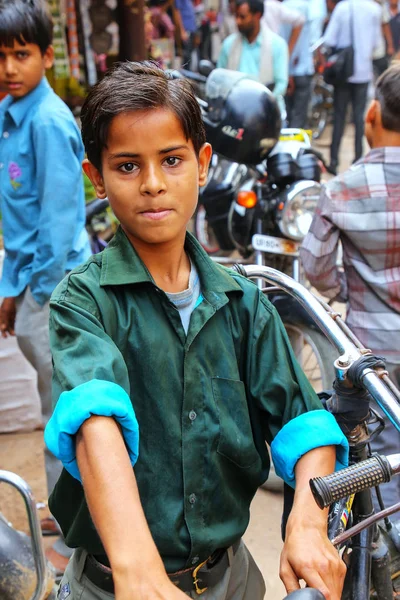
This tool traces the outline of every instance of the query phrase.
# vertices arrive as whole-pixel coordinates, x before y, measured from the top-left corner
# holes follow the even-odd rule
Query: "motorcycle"
[[[271,92],[264,86],[243,74],[223,69],[214,69],[206,80],[204,99],[201,103],[207,138],[214,150],[207,185],[200,191],[199,204],[193,220],[193,232],[209,255],[238,253],[244,258],[250,258],[259,266],[267,265],[290,275],[297,281],[303,281],[298,252],[300,243],[309,229],[320,193],[321,157],[311,146],[309,135],[305,131],[296,129],[281,129],[281,118],[278,106]],[[299,361],[316,391],[330,388],[334,377],[332,349],[304,310],[286,296],[275,290],[270,299],[279,312]],[[220,256],[214,258],[219,262],[233,262]]]

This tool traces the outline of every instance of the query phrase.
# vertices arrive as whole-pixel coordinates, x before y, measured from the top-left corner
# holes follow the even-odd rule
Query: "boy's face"
[[[209,163],[211,155],[211,145],[205,144],[201,149],[197,158],[192,142],[186,139],[179,121],[172,111],[162,109],[155,109],[147,111],[138,111],[120,114],[112,120],[109,129],[107,145],[102,154],[102,174],[90,163],[85,160],[84,169],[91,180],[99,197],[107,197],[114,212],[133,245],[155,245],[184,239],[186,228],[196,208],[198,197],[198,187],[206,183]]]
[[[45,73],[45,70],[51,67],[53,63],[54,55],[53,49],[50,45],[42,56],[42,54],[38,45],[29,43],[22,45],[15,40],[13,47],[8,47],[0,45],[0,88],[2,88],[15,99],[24,97],[37,87]]]

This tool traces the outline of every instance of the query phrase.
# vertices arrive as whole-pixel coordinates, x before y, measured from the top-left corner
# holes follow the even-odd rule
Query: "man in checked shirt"
[[[385,357],[388,371],[396,384],[400,383],[400,64],[387,69],[378,80],[376,86],[376,95],[367,112],[365,120],[365,134],[372,150],[342,174],[334,178],[324,186],[310,230],[303,243],[300,253],[305,272],[312,285],[326,297],[347,303],[346,322],[362,343],[374,353]],[[385,417],[385,430],[373,444],[373,449],[384,454],[399,452],[400,435]],[[394,504],[400,498],[400,478],[394,478],[391,483],[382,486],[383,499],[387,506]],[[343,248],[343,270],[337,267],[337,255],[340,240]],[[393,518],[400,518],[399,512]]]

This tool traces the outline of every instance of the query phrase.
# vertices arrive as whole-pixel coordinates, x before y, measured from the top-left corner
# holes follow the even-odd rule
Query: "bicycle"
[[[310,485],[317,502],[321,508],[331,505],[328,527],[328,536],[341,553],[347,565],[347,573],[342,596],[343,600],[367,600],[372,597],[378,600],[393,600],[394,594],[400,592],[400,531],[391,525],[388,517],[400,508],[400,503],[374,514],[370,488],[390,480],[392,474],[400,474],[400,454],[385,457],[376,455],[370,458],[369,441],[383,429],[381,421],[377,413],[368,407],[368,415],[372,414],[372,419],[361,418],[347,434],[350,446],[350,467],[325,477],[311,480]],[[267,267],[252,265],[235,265],[232,269],[251,279],[264,278],[273,288],[265,288],[265,292],[275,291],[277,287],[295,297],[311,316],[322,331],[340,353],[334,364],[336,377],[339,382],[350,381],[356,388],[367,391],[400,432],[400,393],[389,378],[383,367],[369,364],[375,359],[362,345],[335,311],[321,299],[283,273]],[[286,514],[290,503],[290,496],[286,495]],[[371,433],[367,427],[376,423],[376,427]],[[383,508],[378,489],[378,497]],[[383,518],[383,524],[377,524]]]

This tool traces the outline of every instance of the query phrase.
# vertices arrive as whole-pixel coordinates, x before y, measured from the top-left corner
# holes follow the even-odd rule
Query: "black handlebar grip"
[[[375,455],[373,457],[344,469],[336,472],[324,477],[318,477],[310,480],[310,485],[314,498],[321,509],[330,505],[340,499],[351,495],[365,489],[374,487],[382,483],[390,481],[392,473],[390,465],[385,456]]]

